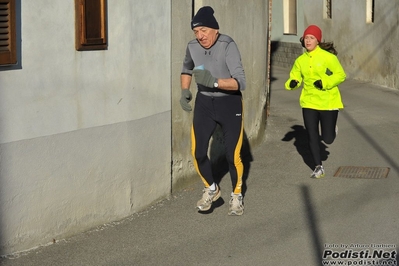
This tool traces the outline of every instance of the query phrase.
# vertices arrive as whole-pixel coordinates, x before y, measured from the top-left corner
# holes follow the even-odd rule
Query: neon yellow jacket
[[[298,88],[301,86],[302,80],[304,84],[299,101],[302,108],[307,108],[319,110],[330,110],[343,109],[343,105],[338,87],[338,85],[344,81],[346,77],[346,75],[336,55],[324,50],[318,46],[312,52],[305,52],[297,58],[290,72],[290,77],[286,82],[284,87],[288,90],[293,90]],[[317,80],[321,80],[323,88],[322,90],[317,89],[313,83]],[[291,89],[289,86],[291,80],[296,80],[299,82],[295,88]]]

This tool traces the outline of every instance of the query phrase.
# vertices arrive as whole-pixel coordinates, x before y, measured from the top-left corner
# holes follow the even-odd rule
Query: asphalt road
[[[347,80],[340,87],[343,100],[346,108],[340,112],[338,120],[339,132],[337,139],[332,145],[326,145],[323,154],[326,177],[319,180],[310,179],[311,170],[308,165],[309,154],[298,100],[300,90],[291,92],[284,89],[283,84],[288,77],[288,69],[274,67],[272,71],[271,96],[271,110],[267,124],[265,140],[261,145],[250,150],[244,160],[246,167],[245,214],[240,217],[227,216],[231,182],[227,174],[221,180],[222,198],[216,202],[215,207],[208,214],[199,214],[195,209],[195,204],[200,197],[202,188],[201,181],[144,211],[122,221],[102,226],[48,246],[3,258],[0,264],[9,266],[18,265],[42,266],[49,265],[207,265],[241,265],[306,266],[335,265],[323,263],[342,261],[346,265],[378,265],[385,259],[396,265],[399,237],[399,91],[353,80]],[[380,178],[353,178],[334,176],[339,167],[366,167],[375,167]],[[385,168],[390,168],[387,177],[381,174]]]

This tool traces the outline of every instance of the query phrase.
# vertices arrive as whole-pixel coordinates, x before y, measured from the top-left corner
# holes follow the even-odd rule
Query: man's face
[[[304,41],[305,47],[309,52],[314,50],[316,47],[318,43],[318,42],[315,36],[314,36],[310,34],[309,34],[305,36]]]
[[[193,30],[194,33],[196,38],[205,49],[210,48],[215,42],[217,38],[218,32],[218,30],[212,28],[201,26],[197,27],[196,26]]]

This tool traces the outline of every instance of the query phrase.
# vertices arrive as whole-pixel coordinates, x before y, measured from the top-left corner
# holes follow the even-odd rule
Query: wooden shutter
[[[76,49],[80,51],[85,50],[102,50],[107,49],[107,30],[106,26],[107,22],[106,20],[107,12],[107,4],[106,0],[75,0],[76,16]]]
[[[16,41],[15,15],[15,0],[0,0],[0,65],[17,64]]]

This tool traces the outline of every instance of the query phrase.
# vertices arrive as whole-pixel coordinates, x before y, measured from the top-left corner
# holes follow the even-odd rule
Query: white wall
[[[74,1],[48,0],[22,1],[22,70],[1,72],[0,139],[2,143],[50,135],[103,125],[134,120],[170,110],[169,87],[165,88],[165,84],[169,85],[170,73],[170,16],[168,12],[170,5],[168,1],[160,3],[155,0],[147,1],[109,0],[108,5],[108,23],[109,47],[107,51],[93,51],[79,52],[74,49],[75,37]]]
[[[147,206],[157,199],[168,196],[170,192],[171,138],[171,102],[170,98],[171,70],[170,1],[146,0],[108,0],[108,51],[75,51],[75,24],[74,1],[56,0],[44,0],[26,1],[17,1],[21,11],[20,19],[21,55],[20,69],[0,68],[0,254],[19,251],[82,231],[96,225],[125,217]]]

